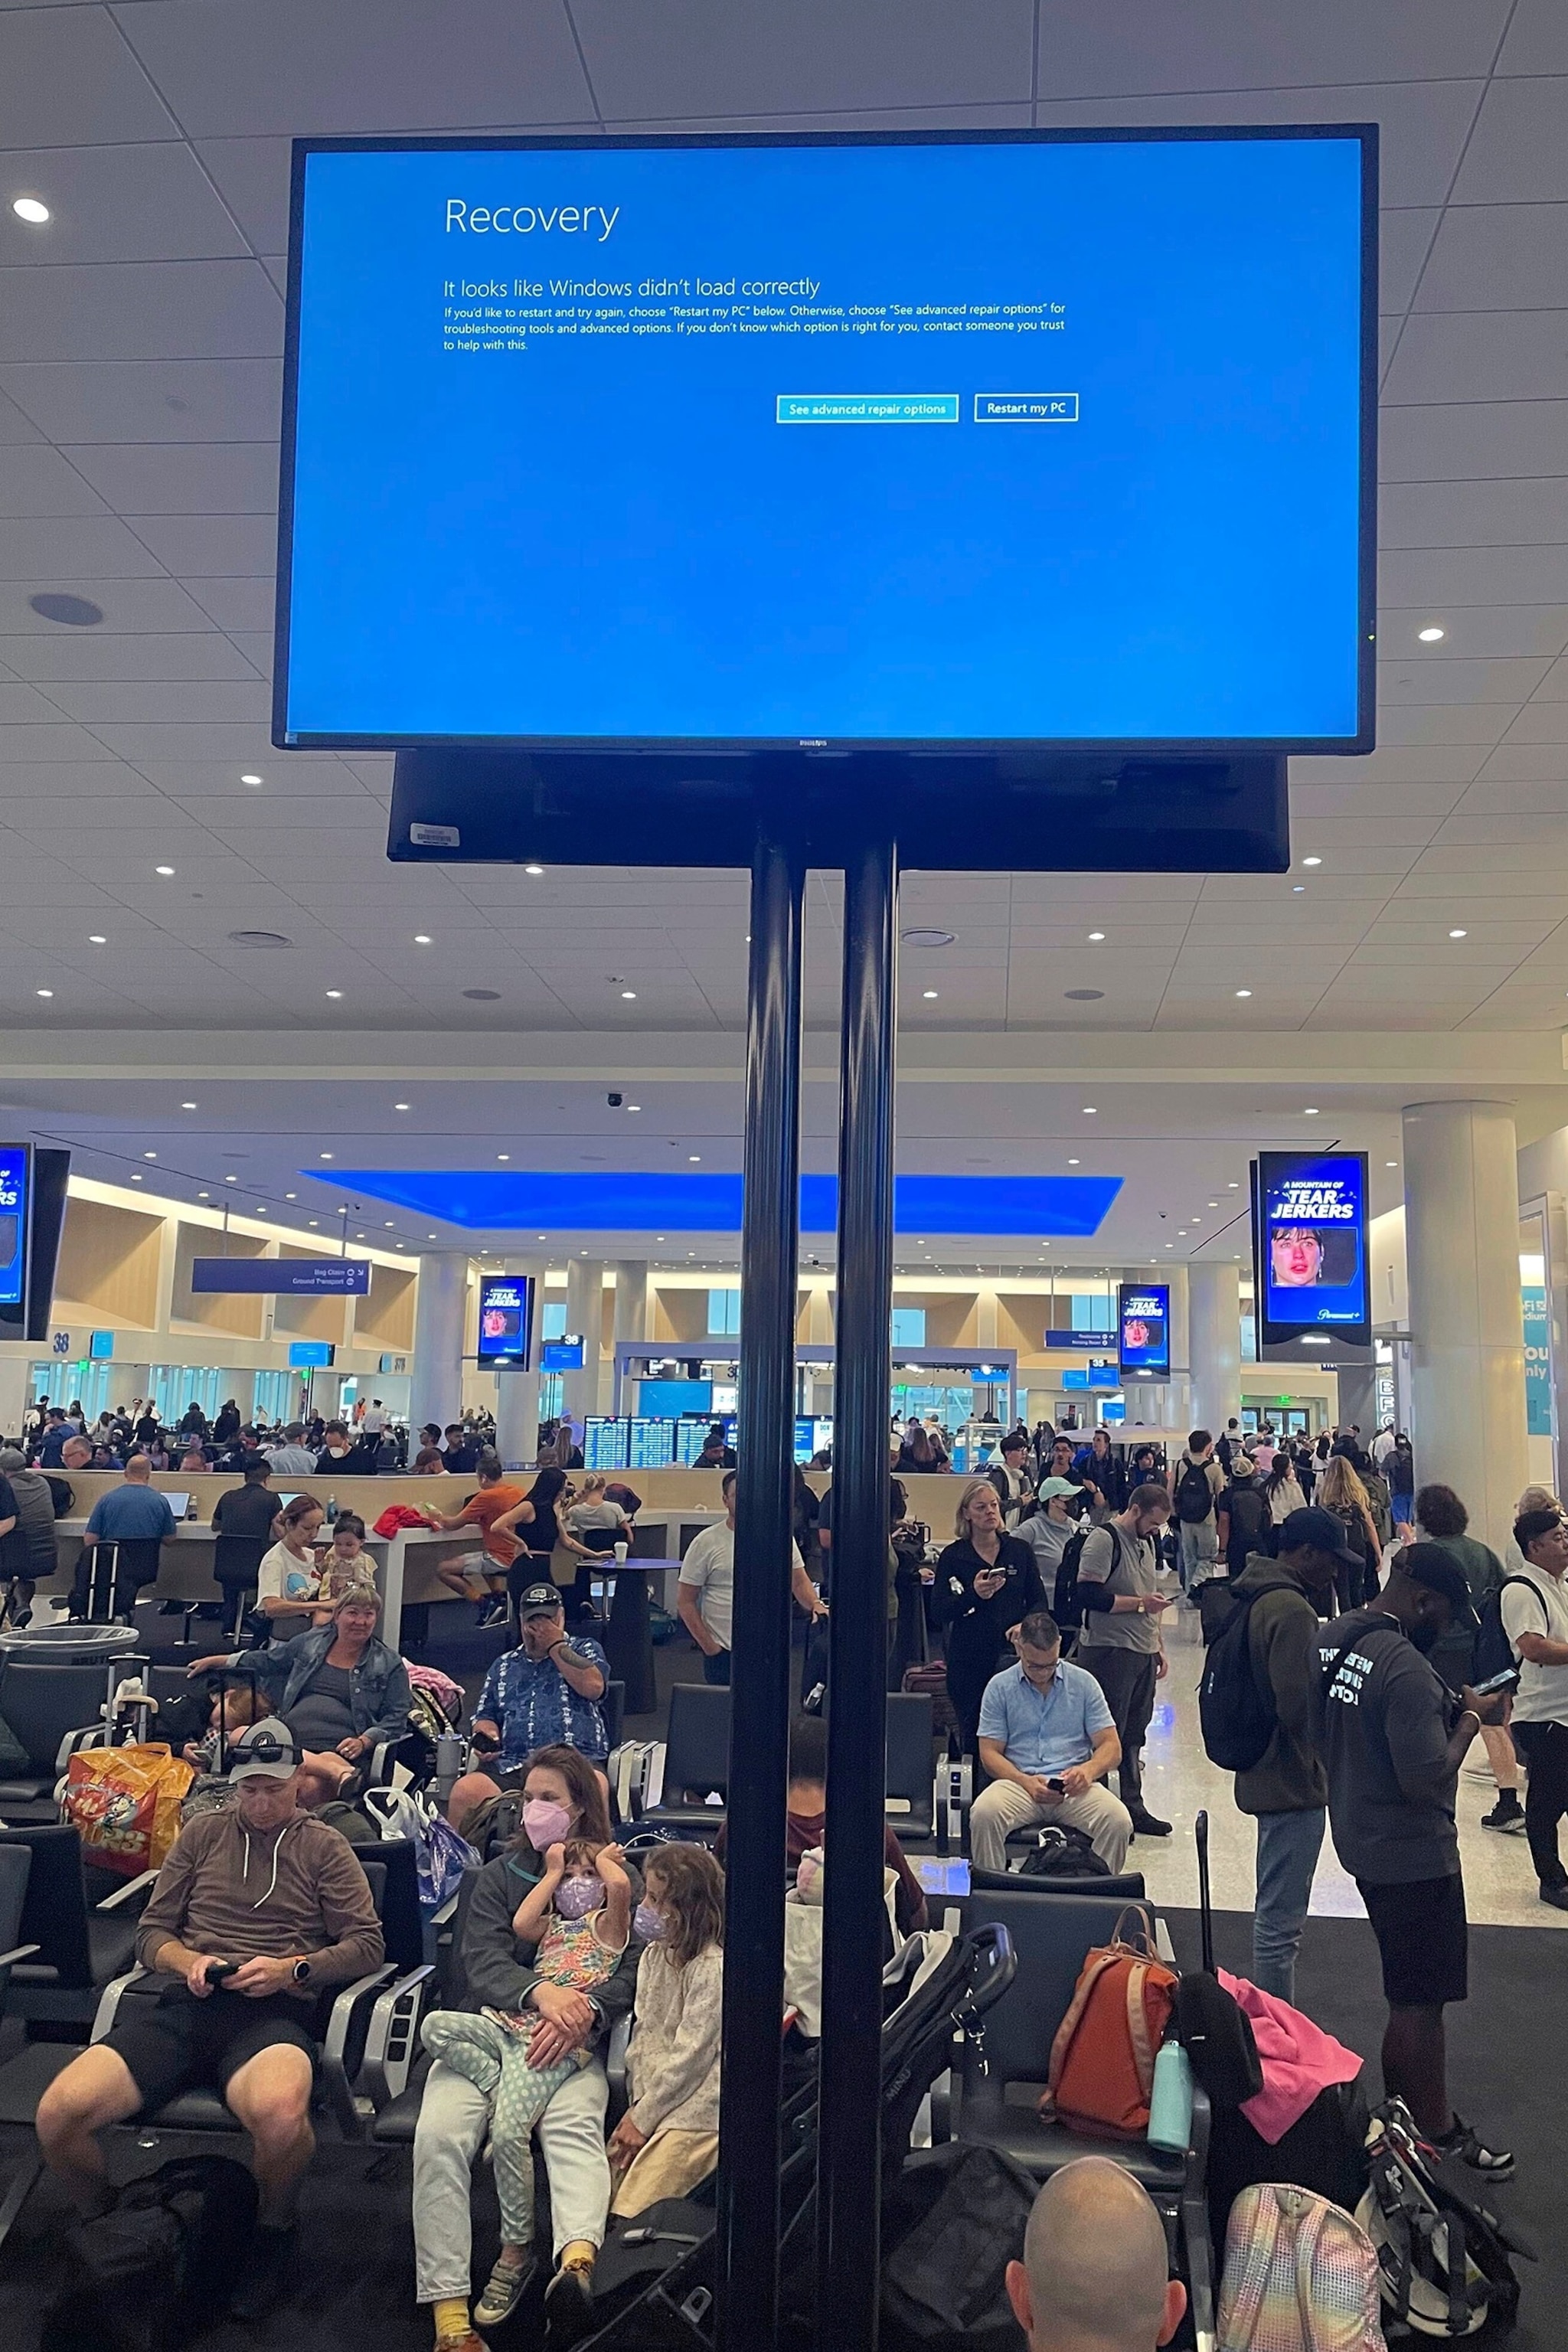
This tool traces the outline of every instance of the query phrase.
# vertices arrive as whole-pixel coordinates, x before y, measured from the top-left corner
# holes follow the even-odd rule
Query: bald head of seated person
[[[1032,2352],[1154,2352],[1171,2340],[1186,2309],[1186,2290],[1170,2276],[1165,2231],[1143,2188],[1110,2158],[1090,2156],[1062,2168],[1045,2184],[1036,2200],[1026,2230],[1023,2260],[1009,2263],[1005,2282],[1012,2307]]]

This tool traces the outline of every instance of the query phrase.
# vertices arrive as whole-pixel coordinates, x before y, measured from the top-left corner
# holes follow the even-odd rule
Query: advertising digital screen
[[[26,1298],[26,1256],[30,1157],[28,1147],[22,1145],[0,1146],[0,1307],[21,1307]]]
[[[296,142],[291,232],[274,732],[284,746],[477,744],[588,749],[1096,746],[1350,751],[1372,743],[1376,128],[1301,125],[1244,130],[793,134]]]
[[[1255,1164],[1254,1194],[1255,1268],[1260,1343],[1289,1341],[1304,1332],[1332,1331],[1361,1345],[1370,1341],[1370,1300],[1366,1239],[1367,1159],[1363,1153],[1310,1154],[1262,1152]]]
[[[1170,1293],[1168,1285],[1119,1285],[1118,1363],[1123,1378],[1165,1381],[1170,1376]]]
[[[529,1347],[532,1283],[529,1276],[482,1276],[479,1290],[477,1360],[480,1367],[525,1367]]]

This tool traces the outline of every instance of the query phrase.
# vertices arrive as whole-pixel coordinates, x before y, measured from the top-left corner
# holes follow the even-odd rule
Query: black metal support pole
[[[732,1758],[728,1799],[728,1876],[719,2179],[718,2341],[721,2352],[774,2352],[778,2320],[780,2074],[789,1691],[795,1302],[798,1249],[800,1013],[803,875],[798,861],[779,844],[760,841],[752,865],[742,1263],[742,1315],[732,1664]]]
[[[879,2272],[879,2162],[889,1487],[897,863],[890,839],[859,851],[847,866],[845,880],[834,1473],[834,1520],[818,2177],[818,2352],[877,2352]]]

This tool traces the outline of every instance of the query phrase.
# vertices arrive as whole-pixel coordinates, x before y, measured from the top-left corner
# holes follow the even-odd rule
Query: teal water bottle
[[[1181,2043],[1172,2038],[1161,2046],[1154,2066],[1148,2137],[1150,2144],[1173,2153],[1184,2153],[1189,2147],[1193,2107],[1193,2076],[1187,2054]]]

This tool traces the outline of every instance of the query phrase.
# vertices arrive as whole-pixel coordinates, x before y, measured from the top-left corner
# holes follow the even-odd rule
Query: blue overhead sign
[[[368,1296],[370,1286],[370,1262],[342,1257],[323,1259],[288,1259],[219,1257],[195,1259],[192,1264],[190,1287],[194,1293],[332,1297]]]
[[[1115,1348],[1117,1341],[1117,1332],[1112,1328],[1087,1328],[1048,1329],[1044,1333],[1047,1349],[1082,1351],[1107,1350]]]

